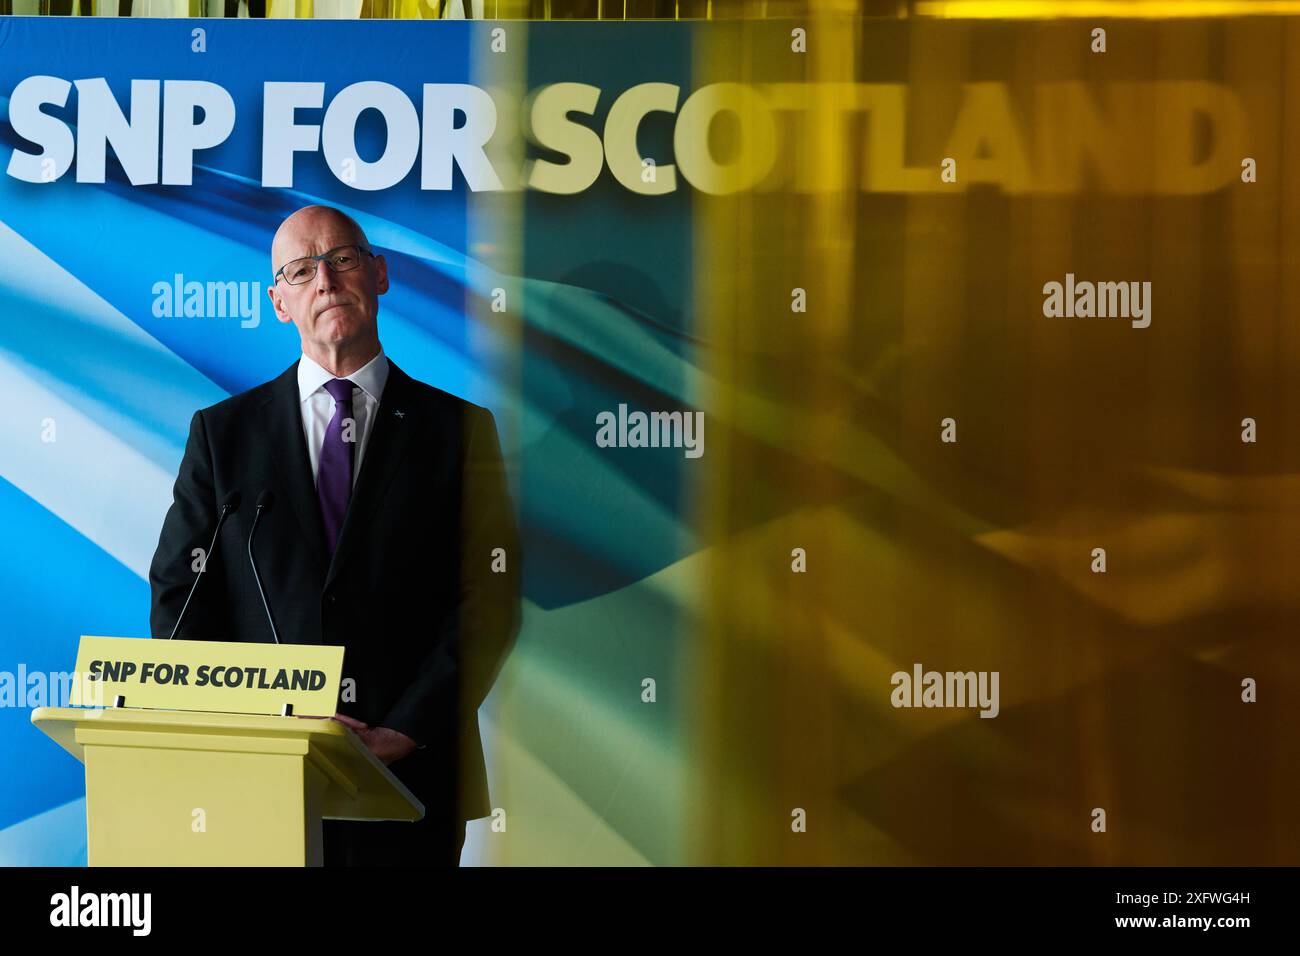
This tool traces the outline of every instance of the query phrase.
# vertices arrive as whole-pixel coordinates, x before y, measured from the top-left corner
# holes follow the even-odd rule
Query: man
[[[518,540],[493,416],[484,409],[410,378],[383,353],[377,331],[378,297],[388,290],[387,265],[352,218],[328,207],[309,206],[286,218],[272,241],[273,283],[268,291],[279,321],[294,324],[301,340],[302,357],[277,378],[196,413],[150,572],[153,638],[169,637],[194,579],[193,551],[208,547],[221,501],[237,489],[244,503],[227,520],[177,638],[269,642],[273,637],[245,551],[257,500],[266,489],[275,497],[259,524],[254,551],[282,643],[344,645],[344,689],[336,718],[350,727],[427,808],[419,823],[324,821],[324,865],[458,864],[467,821],[491,813],[476,714],[519,627]]]

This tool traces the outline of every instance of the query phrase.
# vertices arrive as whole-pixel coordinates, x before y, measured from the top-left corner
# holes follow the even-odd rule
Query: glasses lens
[[[359,252],[357,246],[351,245],[331,250],[326,261],[337,272],[344,272],[356,268],[359,264]]]
[[[284,277],[289,284],[300,284],[307,281],[315,274],[316,262],[310,258],[302,258],[288,263],[283,270]]]

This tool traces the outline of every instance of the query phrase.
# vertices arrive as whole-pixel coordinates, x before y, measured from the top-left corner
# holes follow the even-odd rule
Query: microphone
[[[278,632],[271,609],[267,600],[253,550],[254,537],[263,511],[269,511],[275,504],[275,495],[270,489],[261,491],[257,501],[256,511],[252,524],[248,541],[248,555],[258,589],[271,630],[274,642],[280,644]]]
[[[218,518],[208,550],[204,554],[203,561],[168,640],[174,639],[179,631],[201,579],[206,570],[207,563],[213,554],[221,528],[227,516],[238,510],[241,500],[240,492],[236,490],[227,494],[220,507]]]

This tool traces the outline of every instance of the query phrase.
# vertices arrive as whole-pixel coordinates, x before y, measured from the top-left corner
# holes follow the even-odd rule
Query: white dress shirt
[[[334,416],[336,402],[323,386],[336,377],[304,354],[300,358],[297,374],[303,426],[314,482],[318,476],[319,458],[327,426]],[[356,443],[352,480],[354,489],[376,413],[389,372],[389,363],[381,347],[376,357],[350,375],[340,376],[353,382],[353,413]]]

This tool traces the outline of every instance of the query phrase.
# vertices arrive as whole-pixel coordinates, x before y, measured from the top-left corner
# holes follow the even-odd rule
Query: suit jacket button
[[[336,603],[336,595],[331,592],[328,596],[328,601],[331,605]]]

